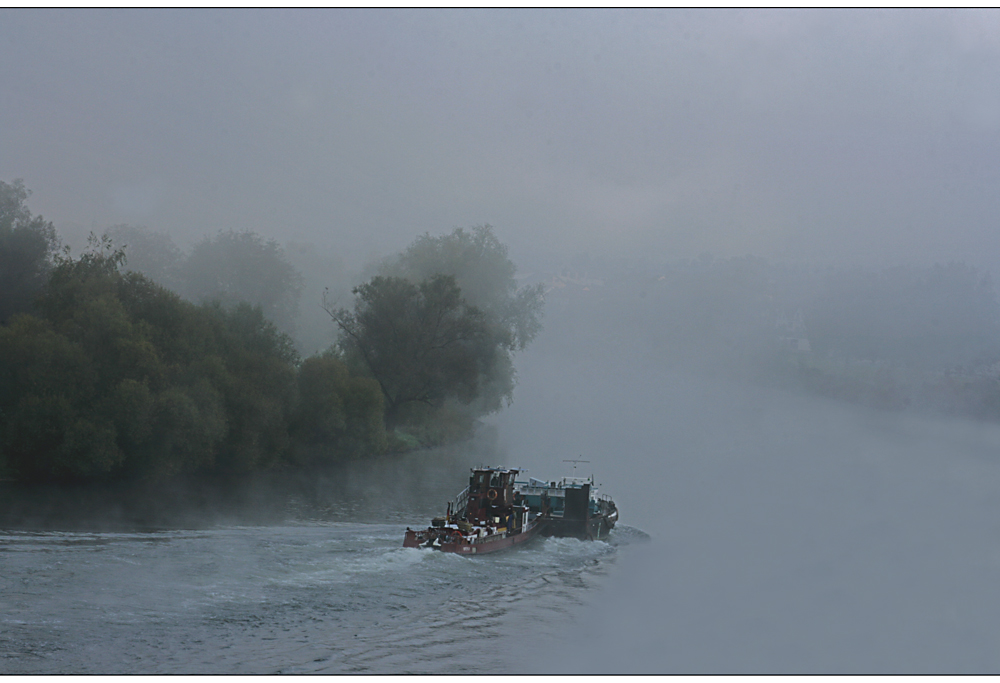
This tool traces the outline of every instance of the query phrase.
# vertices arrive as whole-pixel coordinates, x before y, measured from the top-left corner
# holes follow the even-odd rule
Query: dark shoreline
[[[280,511],[262,499],[265,488],[259,474],[229,479],[204,479],[181,477],[159,482],[20,483],[10,481],[0,482],[0,528],[31,531],[70,530],[152,530],[164,528],[198,528],[216,525],[236,516],[248,523],[266,523],[280,519]]]
[[[0,479],[0,529],[23,531],[101,531],[116,532],[206,528],[222,525],[257,526],[308,521],[405,521],[418,511],[419,519],[435,513],[460,488],[470,466],[492,458],[490,438],[472,440],[442,448],[406,452],[312,468],[271,469],[238,476],[180,476],[161,481],[131,481],[72,483],[25,483]]]

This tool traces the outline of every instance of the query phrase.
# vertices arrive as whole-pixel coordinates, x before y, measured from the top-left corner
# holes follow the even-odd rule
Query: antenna
[[[590,463],[590,460],[572,459],[564,459],[563,462],[570,462],[574,463],[573,468],[575,475],[577,464],[582,463]]]

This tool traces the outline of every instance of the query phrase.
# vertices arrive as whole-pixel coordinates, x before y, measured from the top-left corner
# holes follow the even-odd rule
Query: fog
[[[668,369],[641,351],[599,365],[540,345],[523,359],[518,401],[499,419],[501,446],[531,473],[573,472],[563,459],[583,458],[583,475],[594,474],[602,492],[615,496],[623,521],[650,534],[648,543],[623,547],[602,592],[575,614],[573,624],[560,633],[533,633],[517,642],[530,654],[520,671],[559,673],[981,673],[997,671],[998,601],[997,492],[1000,488],[1000,425],[868,410],[805,395],[761,389]]]
[[[304,282],[294,334],[304,356],[332,344],[336,332],[320,305],[324,287],[340,298],[418,235],[489,223],[509,250],[521,282],[545,284],[545,330],[515,361],[519,381],[511,406],[487,418],[470,452],[548,479],[573,473],[563,460],[579,458],[621,509],[621,524],[648,533],[650,541],[621,548],[609,575],[565,631],[515,639],[528,655],[524,671],[610,673],[988,673],[1000,669],[1000,525],[1000,310],[996,295],[1000,169],[1000,13],[993,11],[811,11],[11,10],[0,10],[0,180],[24,179],[33,211],[54,222],[64,240],[78,247],[87,234],[125,223],[167,235],[183,252],[218,231],[252,231],[280,243]]]
[[[360,260],[401,248],[416,234],[487,222],[497,227],[518,262],[531,269],[538,254],[590,251],[695,256],[700,253],[887,263],[962,260],[993,267],[996,166],[1000,129],[1000,100],[992,86],[1000,57],[1000,17],[991,11],[362,11],[4,10],[0,49],[10,67],[0,78],[0,177],[24,177],[37,213],[82,232],[120,222],[171,231],[181,243],[220,229],[250,229],[278,239],[323,243]]]

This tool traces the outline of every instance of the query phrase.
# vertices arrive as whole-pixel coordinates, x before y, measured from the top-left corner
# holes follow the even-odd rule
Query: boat
[[[528,505],[529,510],[539,512],[545,507],[549,519],[543,532],[547,536],[570,537],[586,540],[605,540],[618,520],[619,512],[614,502],[608,495],[600,494],[592,476],[588,478],[565,477],[557,481],[543,481],[532,477],[526,482],[515,482],[515,497]]]
[[[469,484],[447,507],[445,516],[432,518],[430,526],[423,530],[406,529],[403,548],[428,548],[465,555],[478,555],[502,550],[526,543],[541,534],[549,521],[549,509],[546,496],[540,498],[533,510],[515,489],[515,479],[520,470],[500,467],[481,467],[472,469]]]

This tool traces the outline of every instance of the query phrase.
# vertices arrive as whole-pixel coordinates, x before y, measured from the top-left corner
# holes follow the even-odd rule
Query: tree
[[[225,407],[227,430],[216,461],[218,469],[231,472],[244,472],[269,466],[288,454],[290,446],[289,425],[295,397],[295,365],[299,359],[291,339],[266,318],[260,306],[252,306],[244,302],[231,309],[216,306],[203,309],[211,313],[217,326],[215,336],[220,363],[214,384],[221,393]],[[206,367],[202,372],[212,377],[212,370]]]
[[[385,400],[386,425],[395,426],[402,410],[407,404],[418,403],[438,408],[450,397],[467,404],[478,396],[481,377],[490,373],[500,351],[497,336],[484,313],[464,300],[453,276],[436,275],[416,285],[402,278],[378,276],[353,290],[356,298],[354,311],[327,309],[341,331],[340,344],[348,360],[363,366],[378,383]]]
[[[111,239],[113,243],[123,249],[127,257],[127,269],[142,274],[167,289],[176,290],[180,284],[180,271],[183,255],[167,232],[148,229],[144,227],[121,224],[110,227],[104,234]]]
[[[41,216],[32,216],[25,203],[31,192],[24,188],[23,180],[16,180],[11,184],[0,181],[0,324],[5,324],[14,313],[31,310],[33,301],[44,285],[52,265],[52,260],[59,243],[52,223],[44,220]]]
[[[265,318],[261,309],[244,303],[228,309],[217,305],[195,306],[136,272],[120,273],[125,254],[106,237],[91,239],[90,248],[78,259],[58,255],[48,284],[37,305],[39,316],[19,314],[0,330],[0,447],[11,475],[25,480],[84,479],[125,476],[157,478],[183,472],[239,472],[266,467],[289,454],[289,420],[295,404],[295,368],[298,358],[290,339]]]
[[[540,332],[544,285],[518,287],[515,264],[510,260],[507,246],[500,242],[490,225],[481,225],[467,231],[459,227],[449,234],[436,237],[426,234],[419,237],[403,252],[382,262],[378,270],[382,276],[403,278],[412,283],[419,283],[437,275],[452,276],[466,302],[481,312],[493,346],[489,362],[481,363],[475,399],[466,404],[465,410],[477,415],[494,412],[511,402],[516,381],[513,354],[524,349]]]
[[[219,301],[224,307],[231,307],[242,301],[261,306],[265,316],[285,332],[292,333],[298,312],[299,299],[304,279],[288,261],[281,246],[273,239],[266,240],[254,232],[221,231],[213,238],[206,238],[194,247],[184,263],[181,272],[181,292],[193,301],[200,302]]]
[[[122,454],[115,442],[114,424],[96,408],[100,401],[97,370],[83,347],[57,332],[50,323],[23,313],[13,317],[9,325],[0,328],[0,449],[6,454],[7,466],[15,476],[26,479],[74,478],[102,476],[121,464]]]
[[[377,383],[370,378],[351,375],[346,365],[331,352],[307,358],[302,364],[297,375],[299,399],[292,426],[296,460],[303,462],[320,462],[382,453],[386,447],[386,438],[383,421],[384,411],[383,395]]]
[[[448,235],[433,237],[428,234],[418,237],[404,252],[383,262],[379,269],[381,275],[402,277],[415,284],[438,274],[453,276],[466,301],[483,311],[509,351],[522,350],[540,333],[544,287],[540,284],[518,288],[516,277],[516,266],[509,258],[507,246],[500,242],[490,225],[481,225],[467,231],[459,227]]]

